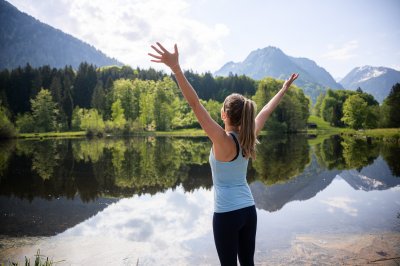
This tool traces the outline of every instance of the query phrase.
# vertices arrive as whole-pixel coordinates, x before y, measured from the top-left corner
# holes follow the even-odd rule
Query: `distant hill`
[[[92,46],[77,39],[72,36],[39,21],[25,13],[21,12],[15,7],[4,0],[0,0],[0,69],[10,69],[25,65],[28,63],[32,66],[36,67],[44,65],[49,65],[57,68],[61,68],[67,65],[77,68],[81,62],[85,61],[98,66],[113,65],[123,65],[119,61],[108,57],[103,53]]]
[[[300,75],[298,80],[296,80],[295,84],[303,89],[306,95],[309,95],[312,99],[314,103],[320,93],[326,91],[327,88],[338,89],[343,89],[342,85],[336,82],[332,76],[324,69],[311,60],[306,58],[297,58],[289,56],[282,52],[279,48],[269,46],[265,48],[252,51],[243,62],[236,63],[232,62],[226,63],[222,68],[215,72],[215,76],[227,76],[230,74],[244,74],[254,79],[258,80],[267,77],[271,77],[279,79],[287,79],[291,73],[299,73]]]
[[[355,68],[344,77],[340,82],[344,88],[348,89],[355,90],[359,87],[364,91],[374,96],[377,101],[381,103],[388,95],[391,89],[396,83],[400,83],[400,72],[390,68],[384,67],[363,66]]]

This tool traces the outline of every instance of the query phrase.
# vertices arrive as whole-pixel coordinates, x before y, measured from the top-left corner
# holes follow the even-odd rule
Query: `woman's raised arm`
[[[169,67],[174,74],[181,90],[183,95],[191,107],[195,114],[201,126],[204,130],[213,143],[217,142],[225,138],[226,134],[223,128],[211,118],[211,116],[200,102],[197,94],[193,88],[184,75],[181,68],[179,64],[179,56],[178,49],[176,43],[174,46],[174,52],[172,53],[165,49],[161,44],[157,42],[157,46],[151,45],[152,48],[156,51],[158,55],[153,54],[149,53],[150,56],[154,58],[150,61],[158,63],[163,63]]]
[[[297,74],[292,74],[290,78],[286,80],[281,89],[262,109],[256,117],[255,120],[255,126],[256,136],[258,136],[266,121],[277,106],[288,89],[293,82],[295,80],[296,80],[299,75]]]

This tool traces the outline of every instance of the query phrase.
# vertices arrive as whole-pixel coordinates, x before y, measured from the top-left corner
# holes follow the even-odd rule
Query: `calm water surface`
[[[0,262],[15,261],[23,262],[24,256],[33,257],[37,250],[64,265],[219,265],[212,234],[213,190],[208,159],[210,144],[206,138],[132,138],[92,140],[81,139],[65,140],[24,140],[0,143]],[[255,259],[258,264],[292,265],[311,264],[363,264],[376,260],[400,257],[400,145],[342,138],[334,136],[321,141],[293,135],[284,137],[263,137],[256,160],[250,163],[248,178],[256,203],[258,218],[257,242]],[[384,263],[395,263],[394,259]]]

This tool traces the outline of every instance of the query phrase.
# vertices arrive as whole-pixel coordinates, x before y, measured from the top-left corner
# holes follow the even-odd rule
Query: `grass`
[[[179,129],[181,130],[167,131],[140,131],[131,133],[131,135],[136,136],[174,136],[189,137],[206,136],[204,131],[201,129]],[[19,133],[17,138],[32,139],[55,138],[67,138],[86,137],[86,131],[67,131],[65,132],[55,132],[33,133]],[[111,136],[106,134],[105,132],[104,136]]]
[[[27,266],[47,266],[51,266],[62,261],[54,262],[47,257],[43,255],[40,254],[40,250],[37,250],[33,264],[32,262],[31,264],[31,260],[25,256],[25,261],[24,265]],[[9,266],[17,266],[20,265],[16,262],[10,262],[9,260],[8,265]],[[0,264],[1,266],[5,266],[4,264]]]
[[[308,123],[314,123],[317,125],[317,129],[308,129],[307,132],[309,134],[314,134],[318,136],[318,139],[321,135],[324,136],[328,136],[334,134],[339,134],[343,136],[362,138],[367,138],[369,137],[386,141],[395,141],[400,142],[400,128],[384,128],[372,129],[358,130],[347,128],[332,127],[330,124],[319,117],[311,115],[308,120]]]
[[[353,130],[345,132],[344,133],[343,131],[341,135],[362,138],[368,138],[368,137],[376,139],[380,139],[386,141],[391,141],[400,142],[400,128],[387,128],[383,129],[379,128],[377,129],[356,130]]]
[[[54,132],[34,133],[20,133],[18,134],[18,138],[29,138],[33,139],[42,138],[67,138],[82,137],[86,136],[86,132],[84,131],[68,131],[64,132]]]
[[[311,135],[315,135],[316,139],[310,139],[310,141],[318,143],[320,140],[334,134],[339,134],[344,136],[359,137],[363,138],[370,137],[387,141],[400,141],[400,128],[371,129],[363,130],[357,130],[346,128],[332,127],[330,124],[319,117],[311,115],[308,120],[308,123],[315,123],[318,127],[315,129],[307,129],[304,133]],[[145,131],[133,132],[131,136],[164,136],[187,137],[202,137],[206,136],[204,130],[200,129],[195,129],[182,129],[170,131]],[[67,131],[65,132],[56,132],[34,133],[22,133],[18,134],[18,138],[38,139],[51,138],[77,138],[86,136],[86,131]],[[263,131],[259,134],[264,135],[269,134],[265,131]]]
[[[307,122],[310,123],[314,123],[317,125],[317,129],[316,130],[336,131],[337,129],[337,128],[330,126],[330,124],[322,119],[322,118],[316,116],[310,115]],[[307,130],[310,131],[314,130],[315,129],[310,129],[312,130]]]
[[[206,136],[204,130],[200,129],[178,129],[180,130],[166,131],[147,131],[135,133],[135,135],[137,135],[142,136],[140,135],[149,136],[171,136],[190,137],[197,137],[202,136],[200,137]]]

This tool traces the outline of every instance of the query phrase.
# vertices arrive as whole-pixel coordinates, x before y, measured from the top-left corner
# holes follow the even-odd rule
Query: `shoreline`
[[[345,265],[352,264],[361,265],[366,264],[391,265],[400,262],[399,244],[400,242],[400,233],[396,231],[378,231],[380,232],[346,233],[332,233],[295,234],[290,242],[289,246],[270,250],[256,249],[255,259],[256,265],[313,265],[322,261],[327,265],[331,265],[339,263]],[[54,263],[58,265],[67,265],[76,262],[88,260],[79,254],[70,254],[70,251],[61,247],[55,247],[54,244],[50,244],[55,237],[14,237],[0,236],[0,242],[2,247],[0,250],[1,258],[0,263],[6,265],[10,262],[14,262],[23,264],[25,256],[33,261],[38,249],[43,262],[47,256]],[[149,254],[142,249],[142,254],[135,254],[133,255],[139,262],[148,259]],[[116,253],[110,260],[116,263],[123,261],[124,255]],[[217,257],[208,257],[204,263],[208,263],[217,262]],[[97,257],[97,259],[103,261],[103,257]],[[91,238],[91,241],[97,240]]]
[[[206,135],[202,129],[183,129],[185,130],[163,131],[143,131],[133,132],[129,134],[105,134],[101,137],[93,136],[88,137],[85,131],[48,132],[42,133],[21,133],[10,139],[61,139],[84,138],[102,138],[125,137],[202,137],[206,137]],[[361,130],[354,130],[346,128],[333,128],[333,130],[327,129],[312,129],[296,132],[298,133],[290,133],[286,132],[283,134],[306,134],[313,137],[321,137],[319,136],[327,137],[333,135],[339,135],[343,137],[350,137],[359,139],[363,139],[367,141],[377,140],[380,141],[396,143],[400,143],[400,128],[392,128],[382,129],[384,128]],[[279,134],[276,132],[261,131],[260,136]]]

